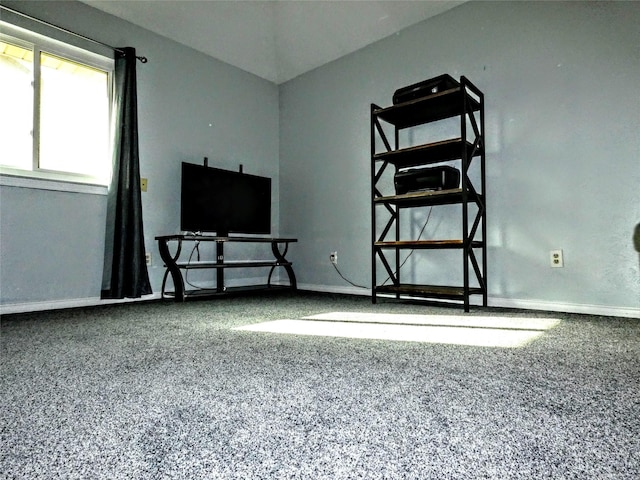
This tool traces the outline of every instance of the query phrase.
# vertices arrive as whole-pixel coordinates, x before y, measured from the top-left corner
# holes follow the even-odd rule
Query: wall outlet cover
[[[554,250],[550,250],[550,266],[553,268],[560,268],[564,267],[563,254],[563,253],[562,249],[558,249]]]

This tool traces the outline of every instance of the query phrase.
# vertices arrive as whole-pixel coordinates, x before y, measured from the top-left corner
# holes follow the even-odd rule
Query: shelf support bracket
[[[469,256],[478,281],[481,288],[483,292],[487,292],[486,284],[473,250],[470,249]]]
[[[397,276],[397,274],[393,272],[384,254],[381,249],[376,248],[376,252],[383,265],[385,269],[388,274],[390,280],[392,281],[394,285],[398,285],[399,283]]]
[[[380,124],[378,119],[376,118],[374,122],[375,127],[379,135],[385,146],[387,152],[391,152],[392,148],[389,142],[385,133]]]

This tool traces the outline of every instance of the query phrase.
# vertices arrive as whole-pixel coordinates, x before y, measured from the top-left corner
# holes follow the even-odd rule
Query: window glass
[[[111,168],[110,137],[110,101],[113,64],[112,59],[1,21],[0,35],[0,173],[17,176],[108,185]]]
[[[48,170],[54,170],[99,177],[108,176],[109,118],[109,102],[108,73],[53,55],[42,52],[40,63],[40,106],[39,167]]]
[[[33,162],[33,139],[32,135],[33,121],[33,77],[33,49],[0,41],[0,77],[2,81],[2,112],[0,116],[0,163],[14,168],[31,170]]]

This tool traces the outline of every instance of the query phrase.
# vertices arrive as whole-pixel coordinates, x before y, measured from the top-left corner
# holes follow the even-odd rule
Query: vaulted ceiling
[[[358,1],[270,0],[257,1],[241,0],[224,1],[218,0],[197,1],[187,0],[143,0],[133,1],[111,0],[82,0],[87,4],[147,29],[278,84],[346,55],[412,25],[464,3],[456,0],[378,1],[362,0]]]

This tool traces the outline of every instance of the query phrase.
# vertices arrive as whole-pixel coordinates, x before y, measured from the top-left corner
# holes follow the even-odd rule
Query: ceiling
[[[464,3],[456,0],[373,1],[369,0],[350,1],[344,0],[267,0],[260,1],[238,0],[207,0],[203,1],[181,0],[82,0],[87,4],[278,84],[284,82],[393,34],[407,27]]]

